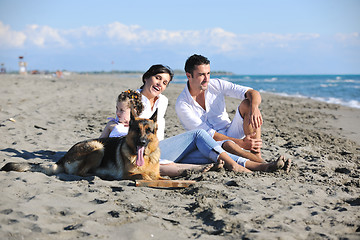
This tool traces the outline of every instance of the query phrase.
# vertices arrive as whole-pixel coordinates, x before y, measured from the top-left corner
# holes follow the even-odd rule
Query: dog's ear
[[[157,122],[157,115],[158,109],[156,109],[156,110],[152,116],[151,116],[150,120],[154,120],[152,121]]]
[[[134,119],[138,117],[138,116],[135,109],[133,105],[131,104],[130,119],[131,120],[136,120]]]

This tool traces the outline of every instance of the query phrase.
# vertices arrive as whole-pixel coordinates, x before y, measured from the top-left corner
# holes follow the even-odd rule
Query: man
[[[218,79],[210,79],[210,61],[204,56],[194,54],[188,58],[185,64],[185,70],[188,80],[187,85],[177,99],[175,107],[178,116],[182,124],[186,130],[201,128],[207,131],[216,141],[231,140],[244,149],[249,150],[254,153],[261,159],[260,150],[262,146],[261,133],[261,127],[263,120],[259,108],[261,101],[261,97],[258,91],[222,80]],[[232,121],[231,122],[226,111],[225,96],[241,99],[241,102]],[[231,152],[230,149],[224,149]]]

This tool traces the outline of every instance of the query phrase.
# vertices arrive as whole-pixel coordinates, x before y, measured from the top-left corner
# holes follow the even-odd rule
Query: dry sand
[[[204,174],[190,173],[180,179],[189,179],[198,181],[194,186],[182,189],[137,188],[132,181],[106,181],[96,177],[81,178],[64,174],[49,176],[39,173],[0,172],[1,191],[0,200],[0,239],[197,239],[360,239],[360,139],[359,121],[360,110],[303,99],[291,98],[262,94],[263,100],[261,107],[265,121],[263,126],[264,158],[269,161],[282,154],[293,159],[293,167],[288,175],[281,171],[274,173],[237,174],[223,170]],[[107,121],[106,117],[114,117],[116,96],[123,90],[140,87],[140,75],[78,75],[72,74],[61,79],[40,75],[30,76],[0,75],[0,168],[8,161],[25,161],[34,162],[57,161],[74,143],[85,139],[98,137]],[[175,114],[174,104],[184,85],[171,84],[164,93],[169,99],[166,136],[172,136],[184,131]],[[237,100],[227,99],[230,116],[238,104]]]

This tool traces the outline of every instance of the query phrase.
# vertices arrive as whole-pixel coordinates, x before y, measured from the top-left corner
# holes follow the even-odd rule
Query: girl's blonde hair
[[[128,105],[129,109],[132,105],[136,111],[139,116],[143,110],[144,107],[143,106],[141,98],[141,94],[133,90],[129,89],[128,90],[123,92],[118,96],[117,101],[120,102],[128,101]]]

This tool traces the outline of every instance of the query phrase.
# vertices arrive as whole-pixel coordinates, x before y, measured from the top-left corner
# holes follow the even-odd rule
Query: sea
[[[211,78],[219,78],[241,85],[250,87],[261,92],[271,93],[286,96],[302,98],[308,98],[329,103],[338,104],[354,108],[360,108],[360,75],[215,75],[217,76],[212,75]],[[175,75],[173,82],[176,83],[186,83],[187,79],[186,76]]]

